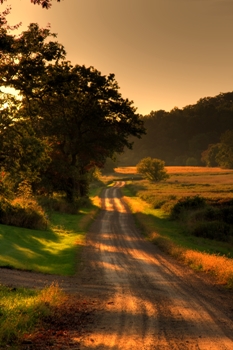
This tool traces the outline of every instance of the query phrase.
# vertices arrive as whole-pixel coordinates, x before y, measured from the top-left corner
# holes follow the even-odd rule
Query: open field
[[[233,198],[233,170],[231,169],[212,168],[202,167],[176,167],[168,166],[170,167],[165,167],[170,177],[165,181],[157,183],[153,183],[146,180],[137,181],[137,178],[133,178],[136,174],[136,167],[115,168],[116,176],[130,176],[134,180],[134,187],[140,197],[146,200],[150,197],[156,197],[159,202],[161,197],[168,196],[170,200],[186,196],[192,196],[199,195],[213,200],[217,200],[225,198]]]
[[[147,180],[134,177],[135,171],[135,167],[116,169],[117,175],[126,176],[127,184],[123,191],[125,198],[133,213],[138,224],[149,240],[159,245],[162,249],[196,270],[202,271],[206,271],[216,277],[218,282],[233,287],[233,240],[231,237],[228,242],[200,237],[192,236],[190,229],[193,225],[199,224],[198,220],[190,223],[186,218],[181,221],[171,221],[169,215],[175,204],[182,198],[200,196],[205,198],[210,205],[219,206],[233,199],[233,170],[229,170],[217,168],[191,167],[166,167],[170,176],[168,180],[157,183],[152,183]]]
[[[224,169],[217,167],[210,168],[206,167],[188,166],[165,166],[165,167],[169,174],[180,173],[232,173],[233,176],[233,169]],[[126,174],[136,174],[136,167],[131,166],[133,167],[119,167],[115,168],[115,172],[117,173]]]

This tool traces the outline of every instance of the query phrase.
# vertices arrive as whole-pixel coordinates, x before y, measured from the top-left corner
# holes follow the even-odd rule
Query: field
[[[167,181],[156,183],[151,183],[146,180],[138,179],[139,174],[136,174],[136,167],[115,168],[115,171],[118,176],[126,177],[134,179],[134,186],[137,190],[137,194],[141,196],[144,193],[148,195],[157,197],[157,199],[163,196],[169,196],[173,198],[188,196],[199,195],[215,200],[218,200],[226,198],[233,198],[233,170],[229,170],[218,168],[194,167],[165,167],[170,177]]]
[[[205,271],[212,274],[217,278],[218,282],[233,287],[233,236],[229,237],[228,241],[216,239],[210,239],[203,236],[197,237],[190,233],[192,228],[203,223],[198,218],[195,218],[195,211],[189,214],[185,213],[186,216],[181,220],[170,220],[170,216],[172,209],[178,201],[184,198],[203,197],[211,208],[218,208],[233,200],[233,170],[229,170],[217,168],[195,167],[166,167],[168,173],[170,177],[165,181],[157,183],[153,183],[141,178],[136,172],[136,167],[130,167],[126,168],[115,168],[116,176],[127,180],[127,184],[123,190],[125,198],[134,214],[137,223],[148,239],[159,245],[164,250],[186,264],[199,271]],[[216,228],[216,232],[217,237],[221,236],[221,229]]]

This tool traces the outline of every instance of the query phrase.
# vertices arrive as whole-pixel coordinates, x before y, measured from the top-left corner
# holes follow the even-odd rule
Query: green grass
[[[23,288],[9,288],[11,287],[0,286],[0,349],[18,349],[19,342],[22,338],[24,334],[34,330],[39,321],[44,317],[50,314],[53,306],[58,305],[63,301],[63,294],[56,284],[51,286],[41,291],[31,290]]]
[[[101,191],[101,187],[92,188],[91,194],[92,204],[85,208],[80,209],[79,214],[75,215],[57,213],[53,212],[50,216],[50,225],[48,230],[43,231],[26,229],[12,226],[0,225],[0,266],[4,266],[24,270],[31,270],[44,273],[63,275],[73,275],[80,259],[82,248],[85,243],[85,236],[89,226],[99,210],[99,199],[98,195]],[[46,316],[52,314],[53,306],[59,306],[63,308],[63,304],[65,296],[57,285],[52,285],[40,291],[26,289],[24,288],[11,288],[0,285],[0,349],[19,349],[19,345],[24,335],[34,331],[39,322]]]
[[[90,207],[82,209],[79,214],[75,215],[56,213],[52,214],[50,220],[51,224],[48,230],[43,231],[26,229],[12,226],[0,225],[0,266],[25,270],[31,270],[43,273],[65,275],[73,275],[75,271],[75,258],[79,258],[82,247],[84,243],[85,236],[88,226],[99,209],[97,205],[92,204]]]

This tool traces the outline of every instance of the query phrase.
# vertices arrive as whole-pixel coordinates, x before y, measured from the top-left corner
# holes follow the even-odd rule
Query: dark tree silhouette
[[[49,9],[51,6],[52,0],[31,0],[31,3],[41,5],[43,9],[44,8]],[[8,0],[0,0],[0,4],[2,4],[6,1]],[[60,0],[55,0],[58,2],[60,2]]]

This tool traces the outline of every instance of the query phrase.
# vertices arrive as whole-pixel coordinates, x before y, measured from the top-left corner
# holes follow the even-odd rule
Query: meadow
[[[157,244],[165,251],[189,266],[196,270],[206,272],[214,276],[216,283],[220,283],[233,289],[233,236],[229,235],[227,239],[221,239],[221,226],[217,221],[211,222],[213,234],[217,234],[217,239],[203,237],[204,235],[196,236],[192,234],[194,228],[198,225],[202,225],[202,229],[211,223],[203,221],[203,213],[210,213],[218,211],[228,203],[232,203],[233,197],[233,170],[229,170],[217,168],[195,167],[166,167],[168,174],[171,176],[165,181],[153,183],[141,178],[136,172],[136,167],[131,167],[127,168],[115,168],[116,176],[127,179],[127,184],[123,189],[124,197],[131,209],[135,217],[137,224],[148,239]],[[199,198],[203,198],[206,202],[205,210],[186,210],[178,220],[171,220],[171,214],[174,207],[177,203],[185,198]],[[232,215],[230,211],[231,219],[232,221]]]

